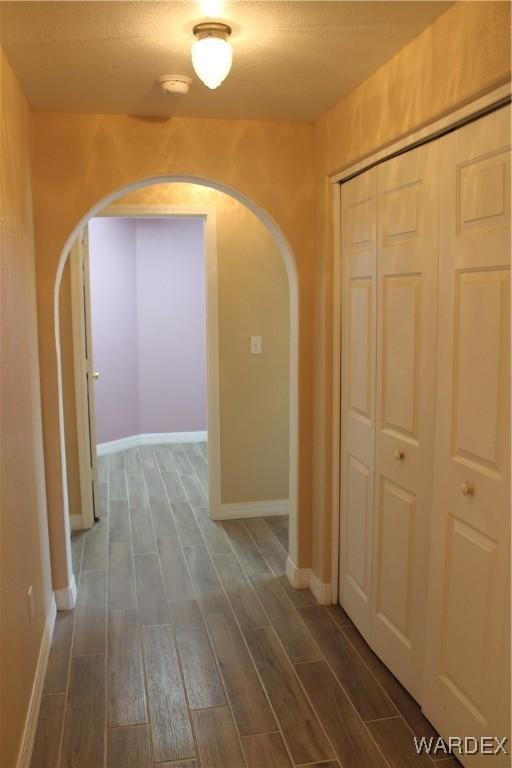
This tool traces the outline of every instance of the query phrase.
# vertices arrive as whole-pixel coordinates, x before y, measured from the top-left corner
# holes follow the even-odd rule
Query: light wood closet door
[[[437,264],[438,146],[433,142],[380,165],[377,172],[377,341],[375,495],[374,507],[372,617],[370,639],[372,647],[408,690],[419,700],[421,694],[428,548],[431,495],[437,314],[436,301]]]
[[[438,377],[432,543],[429,584],[425,681],[423,710],[443,736],[507,736],[509,722],[510,604],[509,563],[510,515],[510,108],[502,109],[441,139],[440,241]],[[461,758],[466,766],[510,765],[510,758],[502,755],[495,758],[478,756]]]
[[[375,364],[376,224],[376,173],[372,170],[342,186],[342,397],[341,408],[342,430],[341,481],[343,514],[341,520],[340,594],[342,604],[362,634],[369,638],[373,512],[375,416]]]

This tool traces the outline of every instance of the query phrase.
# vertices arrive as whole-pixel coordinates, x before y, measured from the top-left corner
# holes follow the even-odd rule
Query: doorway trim
[[[341,274],[341,184],[394,157],[436,139],[457,128],[509,103],[511,99],[512,84],[509,82],[503,85],[408,134],[390,144],[382,145],[360,160],[330,175],[333,218],[333,295],[332,318],[333,327],[332,342],[332,417],[333,429],[331,439],[332,462],[331,472],[331,590],[333,603],[339,602],[340,545],[339,538],[341,515],[341,480],[340,476],[342,428],[341,419]]]
[[[290,367],[289,388],[289,552],[286,571],[288,578],[295,586],[300,586],[300,570],[298,566],[299,540],[298,502],[299,418],[299,287],[296,261],[291,247],[282,230],[270,214],[243,193],[224,183],[202,176],[164,172],[150,176],[139,178],[123,184],[101,198],[81,216],[69,234],[62,248],[55,276],[54,291],[54,337],[56,356],[61,484],[63,504],[62,509],[62,529],[64,534],[67,586],[56,591],[59,609],[73,608],[76,600],[76,589],[71,556],[70,526],[68,497],[64,424],[62,368],[60,338],[59,295],[63,272],[71,247],[79,232],[91,218],[96,217],[104,208],[130,192],[157,184],[184,183],[215,189],[237,200],[253,213],[269,232],[279,248],[288,277],[290,334],[289,357]]]
[[[221,493],[220,489],[221,469],[220,440],[219,346],[218,339],[218,277],[216,209],[212,206],[141,204],[117,205],[113,204],[104,208],[90,218],[118,218],[141,219],[195,218],[204,220],[204,250],[206,313],[206,359],[207,405],[208,465],[208,484],[210,517],[215,520],[221,518]],[[84,393],[75,376],[75,396],[80,413],[87,407],[83,397]],[[80,344],[80,339],[75,337],[75,329],[73,329],[73,350]],[[80,487],[84,481],[80,463]],[[80,432],[78,432],[79,446],[79,455],[81,451],[80,440]]]
[[[76,431],[78,454],[79,484],[80,492],[80,514],[70,516],[72,530],[84,530],[93,527],[95,518],[95,504],[97,485],[92,485],[97,483],[96,466],[93,462],[91,450],[92,446],[91,429],[90,419],[89,382],[86,338],[90,338],[90,313],[84,310],[90,302],[89,281],[89,272],[85,268],[81,254],[83,244],[81,232],[71,247],[69,256],[70,274],[70,294],[72,329],[73,362]]]

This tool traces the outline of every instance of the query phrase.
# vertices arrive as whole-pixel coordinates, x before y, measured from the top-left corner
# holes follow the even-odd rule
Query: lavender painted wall
[[[176,218],[172,219],[146,219],[137,221],[137,255],[138,359],[138,382],[141,433],[193,431],[205,430],[207,426],[205,285],[203,239],[204,224],[202,219]]]
[[[90,276],[91,294],[91,313],[93,344],[93,368],[101,373],[95,384],[96,435],[99,443],[121,438],[139,432],[139,419],[137,346],[135,342],[137,334],[136,291],[136,224],[135,220],[98,218],[92,220],[89,225]]]
[[[114,219],[93,219],[90,225],[91,292],[94,366],[102,374],[95,387],[97,443],[101,443],[140,433],[206,430],[207,420],[205,286],[203,240],[203,222],[199,219]]]

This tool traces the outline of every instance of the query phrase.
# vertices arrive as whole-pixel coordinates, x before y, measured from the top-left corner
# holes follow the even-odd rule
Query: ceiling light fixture
[[[205,85],[210,89],[214,89],[221,85],[231,69],[233,52],[228,40],[232,31],[228,25],[220,22],[205,22],[194,25],[193,34],[197,38],[192,47],[192,61],[195,72]]]

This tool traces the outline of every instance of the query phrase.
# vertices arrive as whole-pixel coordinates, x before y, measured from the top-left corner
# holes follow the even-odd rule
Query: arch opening
[[[294,257],[290,246],[281,229],[268,213],[243,194],[226,185],[206,178],[186,175],[166,174],[140,179],[115,190],[98,201],[77,223],[65,242],[58,264],[54,290],[54,323],[57,367],[60,463],[62,487],[64,539],[67,548],[66,557],[69,591],[74,596],[76,589],[74,583],[71,556],[70,529],[64,412],[64,405],[59,298],[63,273],[72,245],[83,227],[109,205],[131,193],[146,187],[177,183],[184,183],[217,190],[238,201],[253,214],[271,235],[282,257],[288,281],[289,315],[289,457],[288,486],[289,490],[289,550],[287,572],[293,580],[298,554],[298,429],[298,282]]]

